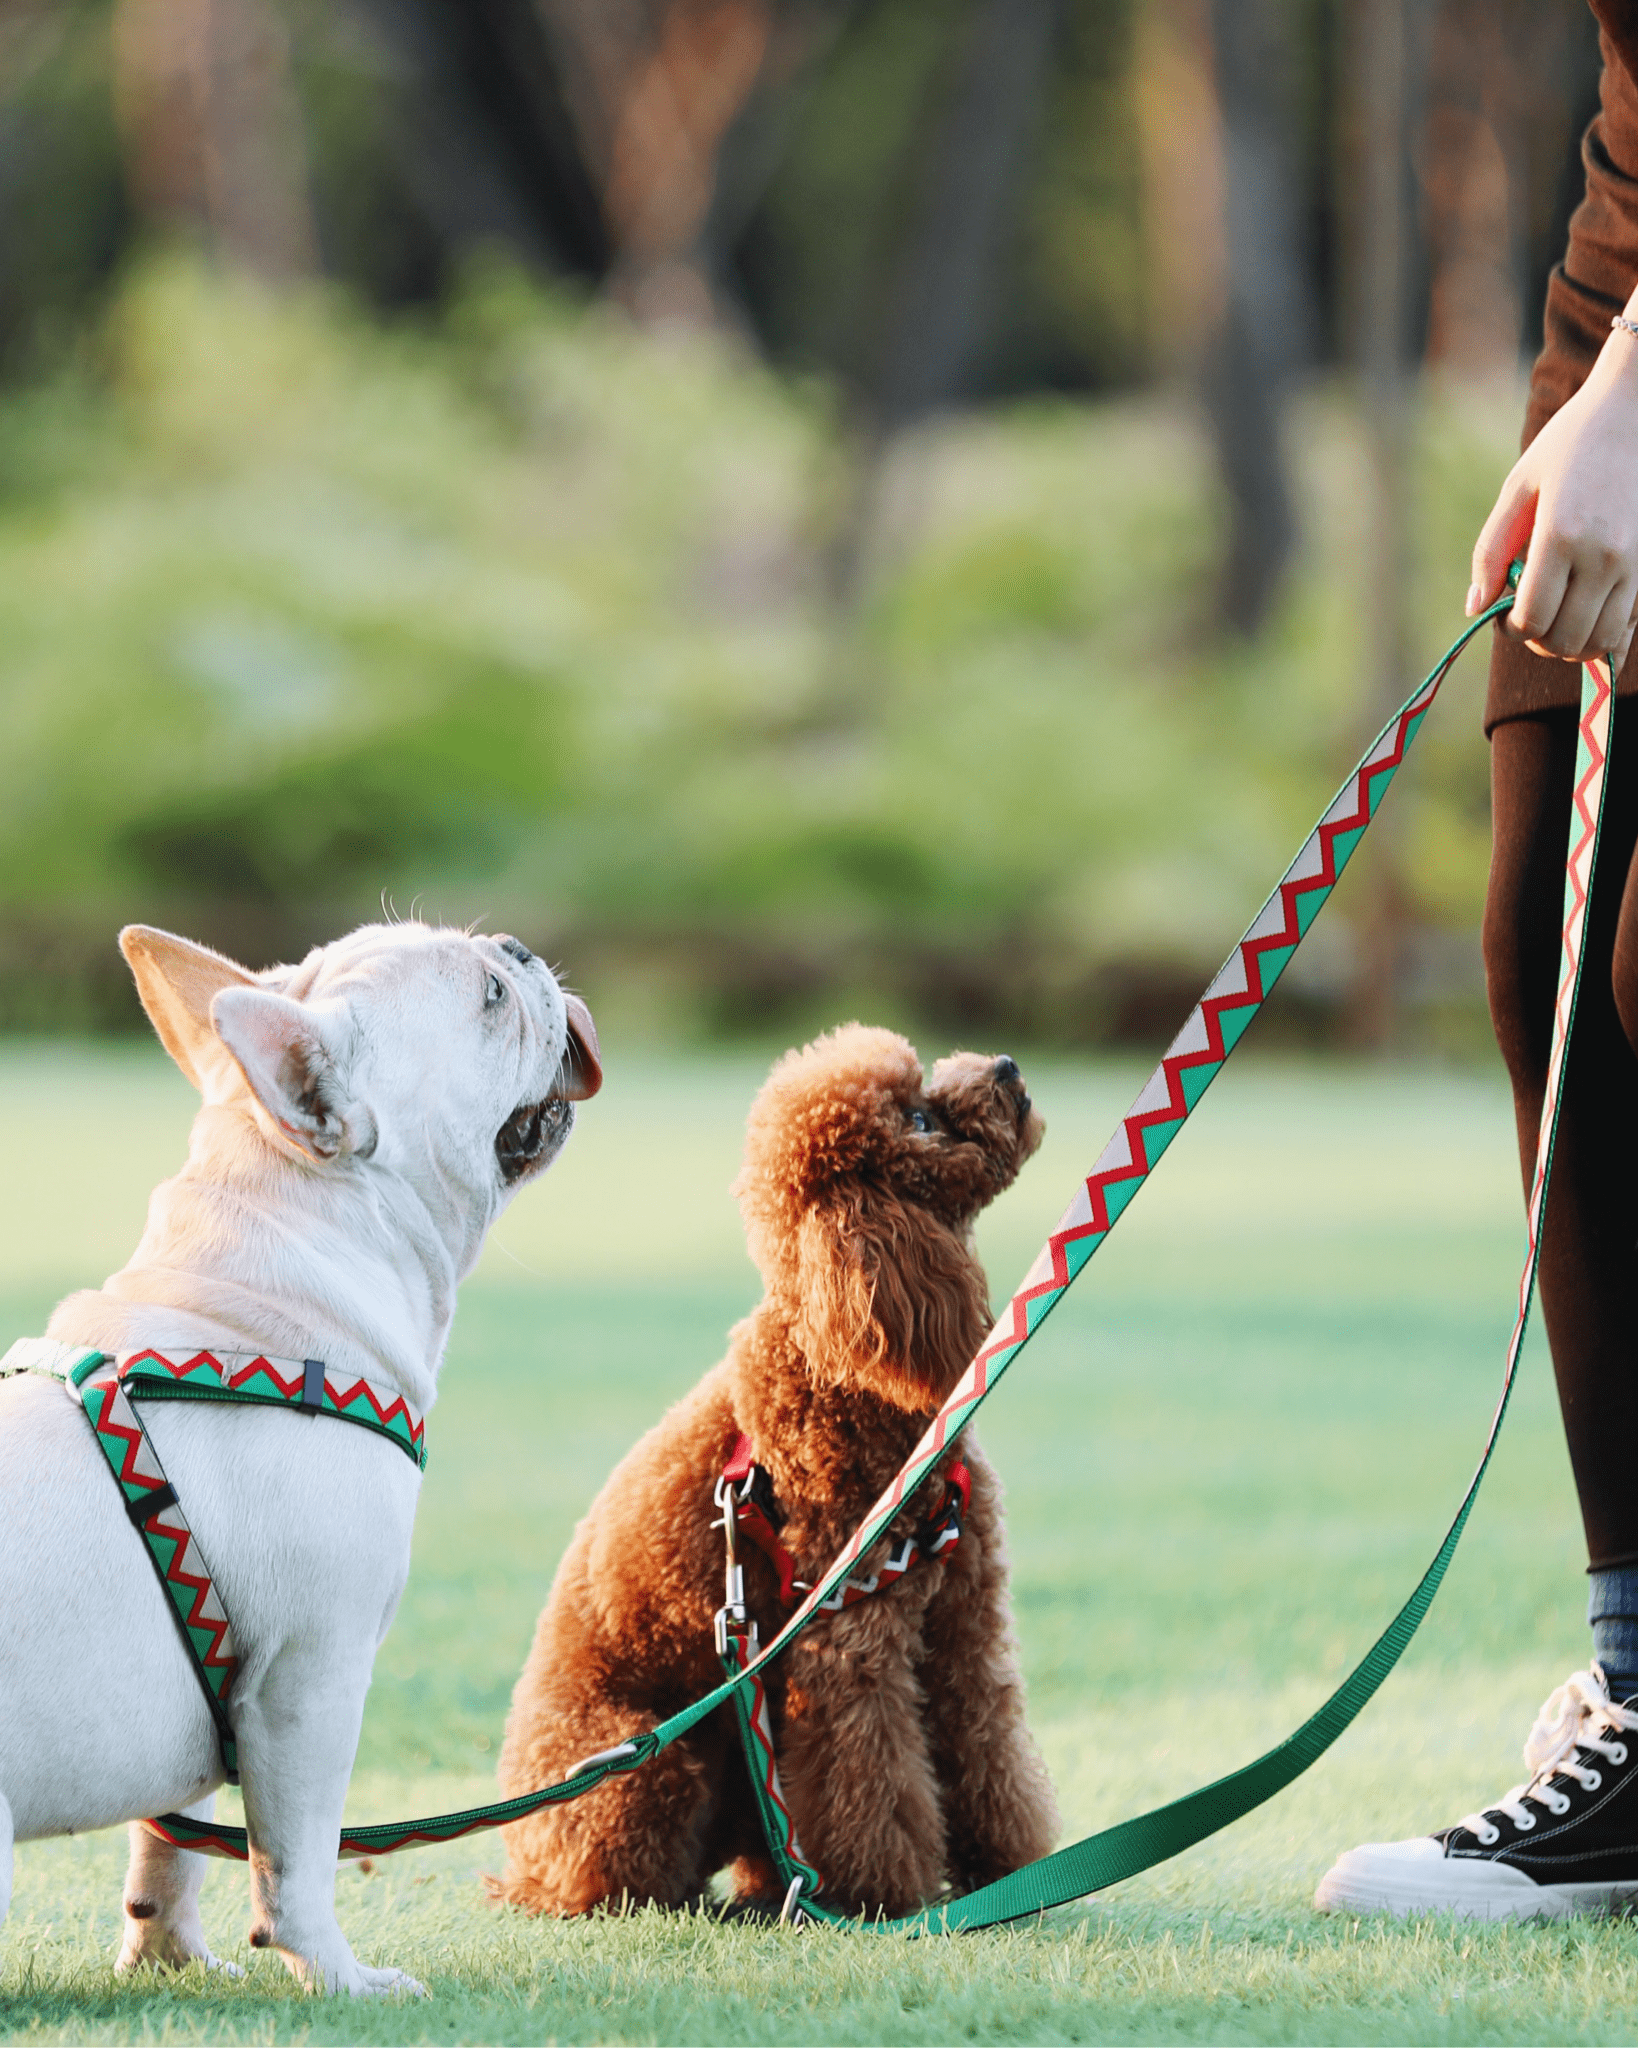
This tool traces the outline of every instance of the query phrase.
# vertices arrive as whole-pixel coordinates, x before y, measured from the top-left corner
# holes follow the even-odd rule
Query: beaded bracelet
[[[1638,322],[1623,315],[1612,316],[1611,323],[1611,329],[1622,329],[1638,337]]]

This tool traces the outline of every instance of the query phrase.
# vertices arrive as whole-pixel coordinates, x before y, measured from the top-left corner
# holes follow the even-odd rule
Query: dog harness
[[[252,1352],[163,1353],[150,1349],[112,1354],[47,1339],[22,1339],[0,1359],[0,1378],[28,1372],[56,1380],[81,1407],[167,1596],[215,1727],[228,1783],[239,1782],[229,1699],[240,1662],[232,1627],[196,1537],[133,1402],[158,1400],[282,1407],[310,1416],[327,1415],[368,1429],[396,1444],[419,1468],[425,1468],[424,1420],[399,1393],[364,1379],[333,1374],[318,1360],[290,1361]]]
[[[777,1575],[781,1605],[791,1610],[813,1587],[794,1577],[794,1559],[779,1538],[771,1476],[756,1460],[750,1437],[740,1432],[713,1494],[725,1540],[725,1602],[715,1615],[715,1645],[727,1679],[737,1682],[733,1700],[744,1755],[764,1836],[786,1892],[783,1920],[793,1917],[801,1900],[809,1900],[822,1888],[822,1876],[803,1854],[778,1774],[771,1713],[760,1669],[758,1628],[745,1603],[743,1569],[738,1560],[738,1536],[743,1533],[767,1557]],[[971,1500],[971,1475],[964,1462],[955,1456],[945,1468],[945,1489],[936,1512],[903,1537],[867,1580],[849,1576],[814,1604],[814,1611],[838,1612],[893,1586],[919,1563],[936,1561],[957,1549]]]
[[[869,1579],[848,1578],[816,1604],[819,1612],[837,1612],[893,1585],[920,1561],[931,1561],[952,1552],[959,1543],[971,1499],[971,1476],[964,1462],[955,1457],[947,1467],[945,1493],[937,1510],[913,1532],[906,1534]],[[794,1577],[794,1560],[780,1541],[773,1518],[774,1498],[770,1475],[755,1459],[750,1437],[740,1433],[717,1484],[713,1500],[726,1517],[732,1508],[735,1527],[761,1550],[773,1566],[778,1579],[780,1603],[788,1609],[796,1607],[811,1585]],[[729,1540],[730,1564],[734,1563],[732,1534],[726,1521],[721,1523]]]

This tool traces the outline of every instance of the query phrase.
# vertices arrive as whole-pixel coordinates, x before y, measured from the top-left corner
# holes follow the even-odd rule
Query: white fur
[[[100,1288],[68,1296],[50,1319],[49,1336],[102,1349],[244,1347],[360,1373],[430,1408],[460,1281],[511,1194],[496,1154],[496,1134],[521,1105],[557,1099],[551,1138],[516,1183],[550,1162],[568,1134],[572,1107],[600,1082],[590,1017],[539,962],[490,939],[413,924],[365,927],[292,967],[256,976],[192,943],[138,927],[121,936],[151,1019],[203,1097],[183,1171],[153,1193],[146,1232],[128,1264]],[[397,1447],[350,1424],[255,1408],[153,1404],[144,1417],[217,1581],[243,1660],[231,1695],[251,1850],[252,1944],[275,1949],[309,1987],[354,1992],[421,1988],[401,1971],[361,1966],[338,1927],[333,1904],[336,1841],[372,1665],[404,1586],[420,1475]],[[79,1408],[54,1382],[25,1376],[0,1382],[0,1919],[9,1905],[13,1840],[77,1832],[178,1808],[206,1814],[222,1775],[214,1729],[153,1570]],[[169,1848],[133,1826],[121,1964],[211,1964],[196,1906],[205,1859]]]

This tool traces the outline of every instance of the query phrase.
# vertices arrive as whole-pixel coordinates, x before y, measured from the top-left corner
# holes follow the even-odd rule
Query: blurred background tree
[[[130,916],[171,923],[257,961],[293,953],[389,901],[519,930],[635,1030],[793,1032],[855,1008],[964,1031],[1084,1044],[1166,1034],[1379,712],[1454,629],[1470,540],[1513,448],[1546,278],[1580,189],[1578,137],[1596,101],[1597,37],[1579,0],[0,0],[0,1021],[30,1028],[126,1026],[135,1014],[111,935]],[[1473,1042],[1484,1029],[1474,942],[1488,826],[1476,678],[1428,741],[1387,834],[1283,1009],[1286,1031],[1371,1042]]]

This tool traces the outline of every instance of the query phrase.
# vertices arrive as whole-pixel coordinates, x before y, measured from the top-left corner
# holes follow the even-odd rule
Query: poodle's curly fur
[[[508,1795],[559,1780],[580,1758],[649,1728],[719,1682],[711,1623],[722,1598],[723,1536],[714,1525],[713,1486],[742,1431],[771,1478],[782,1537],[802,1578],[816,1580],[898,1469],[985,1336],[991,1315],[970,1226],[1038,1145],[1042,1130],[1014,1063],[961,1052],[937,1064],[926,1084],[913,1047],[888,1030],[848,1025],[781,1059],[753,1105],[737,1194],[765,1293],[719,1364],[619,1465],[571,1540],[514,1695],[498,1776]],[[972,1475],[972,1501],[958,1548],[866,1600],[816,1619],[771,1670],[769,1689],[782,1780],[804,1851],[821,1871],[827,1903],[895,1915],[995,1879],[1050,1850],[1058,1824],[1049,1777],[1025,1726],[1023,1691],[1010,1624],[999,1484],[968,1431],[959,1447]],[[641,1770],[509,1827],[499,1895],[529,1910],[571,1915],[611,1901],[686,1903],[725,1867],[740,1906],[778,1905],[779,1888],[759,1830],[730,1707],[723,1708]],[[772,1565],[743,1542],[747,1603],[766,1642],[784,1620]],[[859,1569],[865,1573],[944,1496],[943,1460]]]

